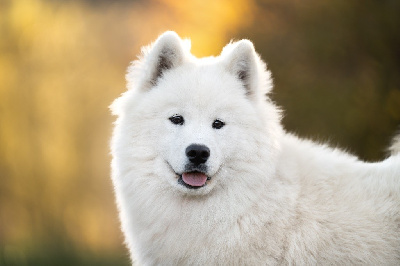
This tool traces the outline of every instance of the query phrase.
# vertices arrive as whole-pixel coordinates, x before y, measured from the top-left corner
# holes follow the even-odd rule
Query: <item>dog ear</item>
[[[242,82],[244,87],[246,90],[246,95],[250,97],[255,97],[256,92],[258,84],[258,68],[257,61],[258,57],[256,53],[253,45],[251,41],[247,40],[242,40],[235,43],[228,44],[223,50],[222,56],[226,56],[226,62],[227,70],[230,72]]]
[[[149,60],[148,64],[150,65],[150,81],[153,86],[157,84],[158,79],[162,76],[164,72],[168,70],[178,66],[183,62],[184,54],[183,48],[182,41],[178,35],[175,32],[169,31],[161,35],[157,40],[154,45],[149,54]]]
[[[169,70],[178,66],[183,63],[185,55],[185,50],[189,47],[190,50],[190,42],[186,40],[182,40],[174,31],[167,31],[160,36],[152,45],[142,48],[142,56],[140,60],[134,61],[128,69],[127,77],[128,85],[128,89],[139,87],[143,89],[149,89],[155,86],[164,73]]]

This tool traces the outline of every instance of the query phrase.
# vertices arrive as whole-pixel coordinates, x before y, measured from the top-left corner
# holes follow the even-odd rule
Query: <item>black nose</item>
[[[205,163],[209,157],[210,156],[210,152],[209,148],[204,145],[194,144],[190,144],[186,149],[186,154],[190,162],[197,164]]]

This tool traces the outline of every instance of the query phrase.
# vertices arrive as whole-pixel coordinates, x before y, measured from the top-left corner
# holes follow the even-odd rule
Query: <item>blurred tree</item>
[[[256,24],[244,29],[240,36],[249,38],[255,42],[256,48],[268,63],[274,77],[275,90],[272,96],[285,110],[284,123],[288,130],[297,132],[301,135],[324,140],[329,139],[332,144],[349,149],[365,160],[378,160],[385,157],[385,150],[400,123],[400,33],[398,29],[400,25],[400,1],[361,1],[327,2],[314,0],[298,1],[259,0],[257,3]]]
[[[111,119],[108,114],[107,106],[115,96],[115,88],[124,88],[123,73],[129,60],[126,56],[128,49],[118,52],[123,45],[105,40],[106,35],[121,36],[121,31],[107,22],[126,11],[118,9],[104,11],[88,9],[75,1],[64,5],[34,0],[21,0],[4,2],[0,19],[1,30],[0,49],[0,95],[0,148],[1,173],[0,218],[0,263],[8,264],[13,261],[27,264],[54,259],[52,265],[70,264],[94,256],[118,256],[112,254],[122,247],[109,176],[107,139],[110,133]]]

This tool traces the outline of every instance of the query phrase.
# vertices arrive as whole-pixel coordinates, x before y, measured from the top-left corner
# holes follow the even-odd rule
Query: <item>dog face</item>
[[[143,59],[133,64],[127,76],[130,90],[117,100],[113,108],[120,117],[117,123],[122,128],[120,137],[125,156],[130,156],[133,165],[151,161],[153,172],[148,174],[160,178],[159,182],[167,183],[179,191],[190,195],[201,195],[209,193],[217,185],[223,186],[235,181],[234,172],[237,167],[255,156],[254,152],[257,148],[261,136],[266,124],[259,109],[264,103],[264,91],[258,88],[269,88],[269,78],[249,41],[242,41],[228,45],[219,57],[215,58],[196,59],[190,54],[183,41],[174,33],[169,32],[162,35],[148,51]],[[276,116],[276,112],[270,116]]]

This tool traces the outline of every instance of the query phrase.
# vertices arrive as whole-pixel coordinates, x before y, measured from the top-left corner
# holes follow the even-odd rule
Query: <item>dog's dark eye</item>
[[[225,123],[217,119],[213,122],[212,126],[213,128],[218,129],[222,128],[225,124]]]
[[[183,125],[184,121],[183,117],[179,115],[175,115],[169,118],[169,120],[174,124],[179,125]]]

